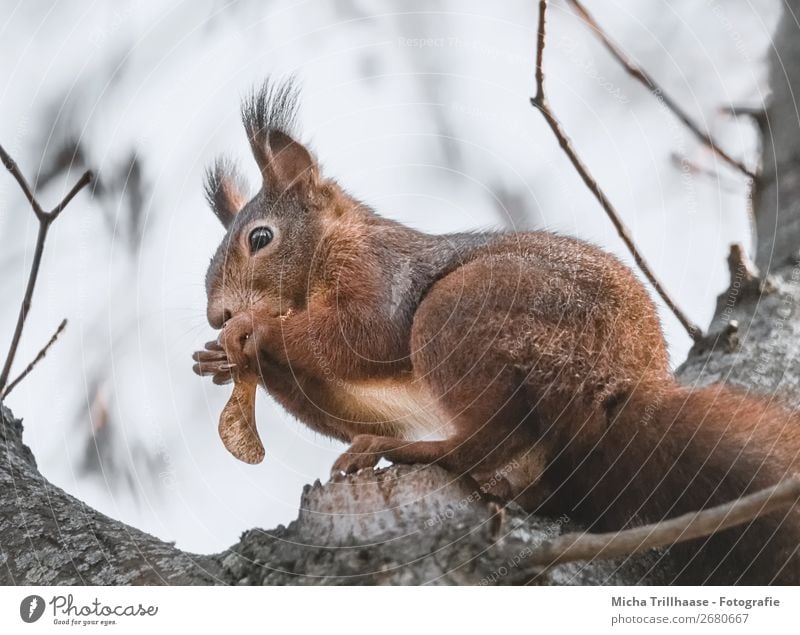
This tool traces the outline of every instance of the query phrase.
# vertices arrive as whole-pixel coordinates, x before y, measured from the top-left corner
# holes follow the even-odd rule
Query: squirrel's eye
[[[271,229],[267,227],[259,227],[252,230],[249,236],[249,242],[251,253],[254,253],[266,247],[273,239],[273,233]]]

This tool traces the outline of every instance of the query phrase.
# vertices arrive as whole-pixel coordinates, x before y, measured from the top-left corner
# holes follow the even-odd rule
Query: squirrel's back
[[[689,387],[678,385],[669,370],[667,352],[655,306],[634,274],[613,256],[583,241],[544,232],[494,235],[472,251],[469,260],[438,283],[441,329],[434,327],[441,351],[456,348],[465,328],[455,329],[450,342],[446,322],[452,310],[469,316],[469,330],[492,348],[485,363],[514,368],[526,394],[528,416],[525,421],[546,453],[547,466],[537,487],[548,493],[529,510],[568,515],[593,531],[607,531],[665,519],[727,502],[777,483],[796,472],[800,464],[800,419],[773,399],[725,386]],[[795,552],[800,544],[800,519],[795,511],[773,513],[750,524],[672,548],[673,562],[679,562],[676,583],[800,583],[800,561]]]

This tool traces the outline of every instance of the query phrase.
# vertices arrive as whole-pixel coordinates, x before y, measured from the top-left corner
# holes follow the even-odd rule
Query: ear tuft
[[[296,140],[295,126],[297,118],[299,93],[293,78],[280,82],[266,81],[245,99],[242,106],[242,120],[255,158],[263,177],[265,189],[279,196],[291,190],[307,197],[318,183],[318,169],[316,161],[307,148]]]
[[[269,138],[270,132],[278,132],[290,138],[294,137],[294,128],[296,123],[299,92],[292,77],[281,82],[274,82],[268,79],[259,87],[254,89],[242,103],[242,120],[255,158],[263,173],[269,166],[271,156]]]
[[[248,200],[246,184],[239,174],[234,162],[224,157],[219,157],[211,167],[206,170],[204,190],[206,199],[212,210],[226,228],[230,226],[236,215],[244,206]]]

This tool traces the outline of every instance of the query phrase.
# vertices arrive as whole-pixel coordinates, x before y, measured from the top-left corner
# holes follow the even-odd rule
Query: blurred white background
[[[267,75],[297,74],[303,88],[301,129],[330,175],[383,214],[433,233],[480,228],[548,228],[594,241],[632,262],[610,224],[562,154],[542,118],[531,106],[537,2],[434,0],[408,2],[338,1],[29,2],[2,0],[0,16],[0,141],[37,185],[45,207],[55,204],[87,166],[99,174],[94,197],[83,191],[53,227],[15,371],[31,360],[64,316],[70,325],[44,362],[12,394],[7,403],[25,422],[25,438],[49,480],[104,512],[192,551],[210,552],[230,546],[244,529],[285,523],[295,518],[302,485],[326,476],[341,446],[312,434],[261,393],[258,416],[268,458],[256,468],[239,463],[225,451],[216,434],[217,417],[231,390],[192,375],[190,354],[214,335],[205,321],[204,270],[224,231],[202,201],[202,169],[221,151],[236,157],[258,183],[239,121],[239,97]],[[750,243],[747,182],[701,146],[657,100],[621,70],[562,1],[551,6],[546,64],[550,101],[589,167],[618,207],[660,279],[696,323],[706,325],[727,277],[725,259],[730,242]],[[723,105],[759,105],[765,100],[765,56],[780,9],[780,0],[585,0],[601,25],[734,155],[753,165],[759,150],[753,125],[718,113]],[[37,225],[14,181],[4,170],[0,175],[0,357],[5,355],[32,257]],[[675,365],[684,359],[690,341],[672,315],[662,308],[661,315]]]

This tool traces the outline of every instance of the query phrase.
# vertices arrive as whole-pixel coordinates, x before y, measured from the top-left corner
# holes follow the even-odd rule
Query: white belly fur
[[[350,405],[360,411],[369,413],[376,426],[387,425],[402,431],[402,438],[409,440],[441,440],[450,436],[452,429],[447,415],[441,411],[435,400],[423,386],[411,382],[405,383],[389,383],[366,382],[362,383],[347,383],[337,386],[345,395]]]
[[[369,413],[372,424],[377,428],[386,427],[400,431],[400,437],[410,441],[426,441],[443,440],[452,435],[453,429],[447,414],[441,411],[434,399],[425,388],[413,383],[390,383],[365,382],[338,384],[338,388],[350,406],[362,413]],[[510,484],[515,495],[526,490],[532,484],[539,480],[546,464],[544,448],[539,446],[522,450],[508,459],[505,465],[489,474],[474,475],[480,482],[504,479]],[[377,429],[376,434],[384,434]]]

